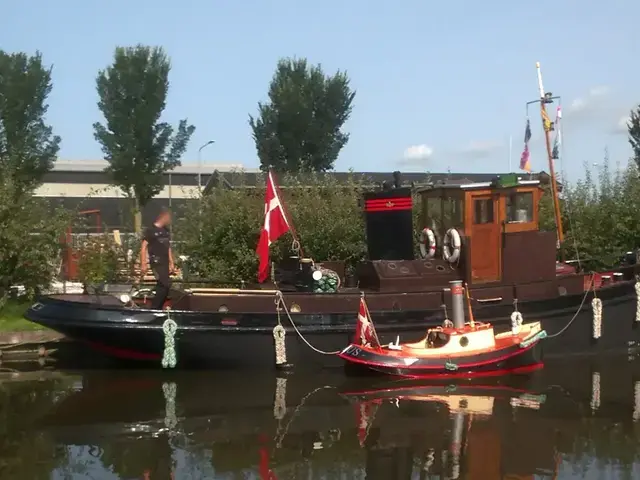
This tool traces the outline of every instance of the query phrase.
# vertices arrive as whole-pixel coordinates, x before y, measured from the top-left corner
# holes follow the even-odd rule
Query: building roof
[[[408,172],[401,174],[401,181],[403,185],[408,186],[450,184],[474,184],[491,182],[497,176],[509,175],[505,173],[436,173]],[[228,188],[264,188],[264,179],[261,173],[255,171],[251,172],[230,172],[214,171],[211,175],[204,190],[205,194],[215,187],[222,185]],[[385,181],[392,184],[393,180],[393,172],[326,172],[338,182],[345,182],[352,178],[363,178],[372,185],[379,185]],[[547,184],[551,178],[546,172],[542,171],[538,173],[524,174],[518,176],[523,181],[537,181],[541,184]],[[558,182],[559,191],[562,187]]]
[[[251,172],[257,172],[258,168],[246,168],[242,163],[218,163],[203,161],[200,167],[197,162],[190,162],[184,161],[181,166],[175,168],[171,173],[197,175],[199,172],[203,174],[210,174],[215,171],[224,172],[230,172],[240,170]],[[53,172],[102,172],[108,165],[107,160],[57,160],[54,165]]]

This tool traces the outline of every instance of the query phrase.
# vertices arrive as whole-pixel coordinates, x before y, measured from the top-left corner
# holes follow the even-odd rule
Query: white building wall
[[[99,185],[83,183],[45,183],[37,188],[33,195],[40,197],[55,197],[84,198],[88,197],[95,198],[125,198],[125,196],[119,188],[107,185]],[[184,199],[195,198],[199,196],[198,186],[189,186],[174,185],[165,187],[155,198],[163,198]]]

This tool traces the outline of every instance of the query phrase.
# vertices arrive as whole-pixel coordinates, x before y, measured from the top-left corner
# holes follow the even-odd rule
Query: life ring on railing
[[[436,240],[435,235],[432,229],[425,227],[420,234],[419,243],[420,253],[423,259],[430,259],[434,257],[436,252]]]
[[[443,244],[443,259],[450,263],[454,263],[458,260],[460,256],[461,244],[461,238],[459,232],[454,228],[449,228],[445,234]]]

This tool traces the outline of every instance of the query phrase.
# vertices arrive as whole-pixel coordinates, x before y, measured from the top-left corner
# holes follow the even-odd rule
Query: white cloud
[[[607,95],[610,93],[610,88],[607,86],[602,85],[604,86],[598,86],[592,87],[589,91],[589,96],[591,97],[595,97]]]
[[[630,120],[630,116],[627,114],[618,119],[617,123],[616,124],[613,129],[612,133],[621,134],[627,134],[629,130],[628,129]]]
[[[566,113],[573,114],[584,113],[586,114],[606,107],[608,97],[610,93],[610,88],[607,86],[596,86],[589,89],[586,95],[573,99],[569,105]]]
[[[409,146],[404,152],[403,159],[408,162],[410,162],[426,160],[432,157],[434,151],[433,148],[425,144]]]

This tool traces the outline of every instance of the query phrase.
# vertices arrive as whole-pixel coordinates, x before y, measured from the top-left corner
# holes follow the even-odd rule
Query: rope
[[[602,300],[596,297],[593,298],[591,303],[593,311],[593,338],[598,340],[601,336],[602,324]]]
[[[273,413],[276,420],[282,420],[286,414],[286,398],[287,382],[287,378],[276,378],[276,388],[274,402],[274,409]]]
[[[175,402],[177,390],[177,385],[173,382],[163,382],[162,388],[165,400],[165,418],[164,422],[167,429],[172,430],[177,426],[177,420],[175,412]]]
[[[294,410],[290,418],[284,427],[285,428],[281,428],[279,424],[277,431],[275,435],[274,440],[276,444],[276,448],[281,448],[283,439],[286,435],[291,424],[298,414],[300,409],[311,396],[318,392],[322,390],[336,388],[328,385],[317,387],[317,388],[306,394],[301,400]],[[274,406],[274,413],[275,411],[275,404]]]
[[[590,405],[592,412],[595,412],[600,406],[600,376],[599,372],[593,372],[592,377],[592,395]]]
[[[277,291],[275,295],[277,296],[275,301],[277,310],[281,305],[284,310],[288,318],[288,319],[295,331],[303,342],[310,348],[317,353],[325,355],[334,355],[339,354],[341,350],[334,351],[330,352],[324,351],[315,347],[310,343],[306,339],[303,335],[299,330],[292,318],[284,300],[283,296],[281,291]],[[279,316],[279,310],[278,313]]]
[[[566,189],[566,196],[568,201],[564,203],[566,209],[570,227],[572,234],[572,241],[576,256],[577,263],[579,270],[581,267],[581,263],[577,240],[578,235],[574,224],[571,205],[570,190]],[[563,161],[565,154],[565,143],[564,132],[562,127],[563,123],[560,120],[558,127],[558,131],[561,137],[559,158],[561,179],[564,187],[567,187],[565,170]],[[558,105],[562,112],[562,102],[560,98],[558,101]]]
[[[163,353],[162,364],[162,368],[175,368],[177,361],[175,347],[175,334],[177,330],[177,325],[175,321],[169,317],[167,312],[167,318],[164,322],[162,328],[163,329],[165,345]]]
[[[635,320],[636,322],[640,322],[640,280],[637,280],[635,284],[635,290],[637,299],[636,314]]]
[[[578,316],[582,309],[587,298],[589,293],[594,285],[595,275],[592,275],[589,287],[588,288],[585,293],[578,309],[574,315],[566,325],[559,331],[552,335],[547,335],[547,339],[555,338],[563,333],[568,329]]]
[[[287,363],[286,350],[286,345],[285,340],[286,332],[284,328],[281,324],[279,310],[278,312],[278,325],[273,329],[273,333],[275,348],[276,361],[276,365],[282,365]]]

